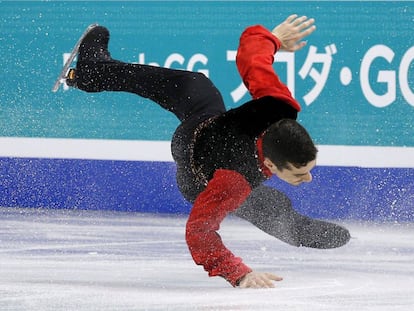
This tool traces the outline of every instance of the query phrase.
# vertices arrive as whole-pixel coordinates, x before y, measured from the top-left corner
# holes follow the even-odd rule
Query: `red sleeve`
[[[228,213],[238,208],[251,192],[251,187],[242,175],[234,171],[228,170],[217,170],[207,187],[197,198],[191,211],[186,227],[186,240],[192,256],[196,264],[203,265],[209,276],[222,276],[234,286],[237,286],[237,281],[252,270],[242,262],[241,258],[235,257],[224,245],[217,231],[219,230],[220,224]]]
[[[255,100],[265,96],[271,96],[285,101],[291,105],[300,112],[300,105],[292,96],[287,86],[280,81],[273,67],[274,56],[280,47],[281,43],[271,32],[262,26],[258,25],[249,27],[242,33],[236,59],[236,63],[240,74],[244,83]]]

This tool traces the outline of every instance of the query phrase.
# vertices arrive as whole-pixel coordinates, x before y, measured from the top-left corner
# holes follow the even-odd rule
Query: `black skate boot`
[[[304,217],[301,222],[300,229],[298,229],[300,238],[300,242],[301,246],[313,248],[323,249],[327,249],[340,247],[344,245],[349,241],[351,237],[349,231],[345,228],[339,225],[332,223],[320,220],[313,219],[306,217]]]
[[[108,47],[109,39],[110,35],[108,29],[102,26],[96,26],[88,33],[82,41],[79,47],[77,64],[76,65],[76,69],[72,68],[69,71],[66,78],[66,84],[88,92],[97,92],[101,91],[100,82],[102,78],[103,67],[105,64],[116,63],[111,57]]]

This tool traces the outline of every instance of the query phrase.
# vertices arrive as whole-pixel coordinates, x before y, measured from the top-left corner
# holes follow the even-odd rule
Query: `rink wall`
[[[110,48],[113,57],[123,60],[202,72],[211,78],[221,91],[229,109],[250,99],[237,73],[234,60],[240,33],[247,26],[260,23],[270,29],[291,13],[315,17],[318,29],[309,39],[307,47],[296,53],[278,53],[274,68],[302,105],[299,119],[309,130],[320,150],[317,168],[313,171],[314,182],[295,188],[273,178],[268,183],[288,193],[297,209],[313,217],[400,221],[414,221],[414,42],[413,35],[414,5],[408,1],[181,1],[130,1],[124,2],[98,1],[1,1],[0,6],[0,47],[2,78],[0,85],[0,205],[16,207],[96,209],[169,213],[188,213],[191,206],[181,198],[175,184],[175,167],[169,152],[169,140],[178,123],[175,118],[148,101],[129,94],[117,93],[86,94],[62,87],[57,94],[50,91],[65,58],[80,34],[88,24],[98,22],[111,30]]]

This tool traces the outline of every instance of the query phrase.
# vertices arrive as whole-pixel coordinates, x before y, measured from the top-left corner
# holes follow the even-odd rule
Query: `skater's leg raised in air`
[[[171,69],[146,65],[126,63],[112,59],[108,50],[109,32],[105,27],[97,26],[83,40],[80,47],[76,69],[73,79],[68,79],[70,85],[87,92],[118,91],[134,93],[142,97],[150,99],[160,105],[165,109],[174,113],[179,120],[183,121],[195,114],[200,113],[207,107],[210,113],[216,108],[218,114],[223,112],[224,106],[221,94],[213,84],[204,74],[182,70]]]

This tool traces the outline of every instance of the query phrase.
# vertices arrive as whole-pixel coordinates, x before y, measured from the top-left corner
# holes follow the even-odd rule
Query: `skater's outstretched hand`
[[[297,17],[299,16],[295,14],[289,16],[286,20],[277,26],[272,30],[272,34],[276,36],[281,42],[281,50],[289,51],[294,52],[302,48],[306,45],[306,41],[301,41],[308,36],[316,30],[316,26],[314,24],[315,20],[313,18],[309,18],[305,16]]]
[[[274,286],[274,281],[279,281],[283,280],[283,278],[270,273],[260,272],[256,272],[252,271],[243,277],[240,282],[239,285],[240,288],[273,288]]]

